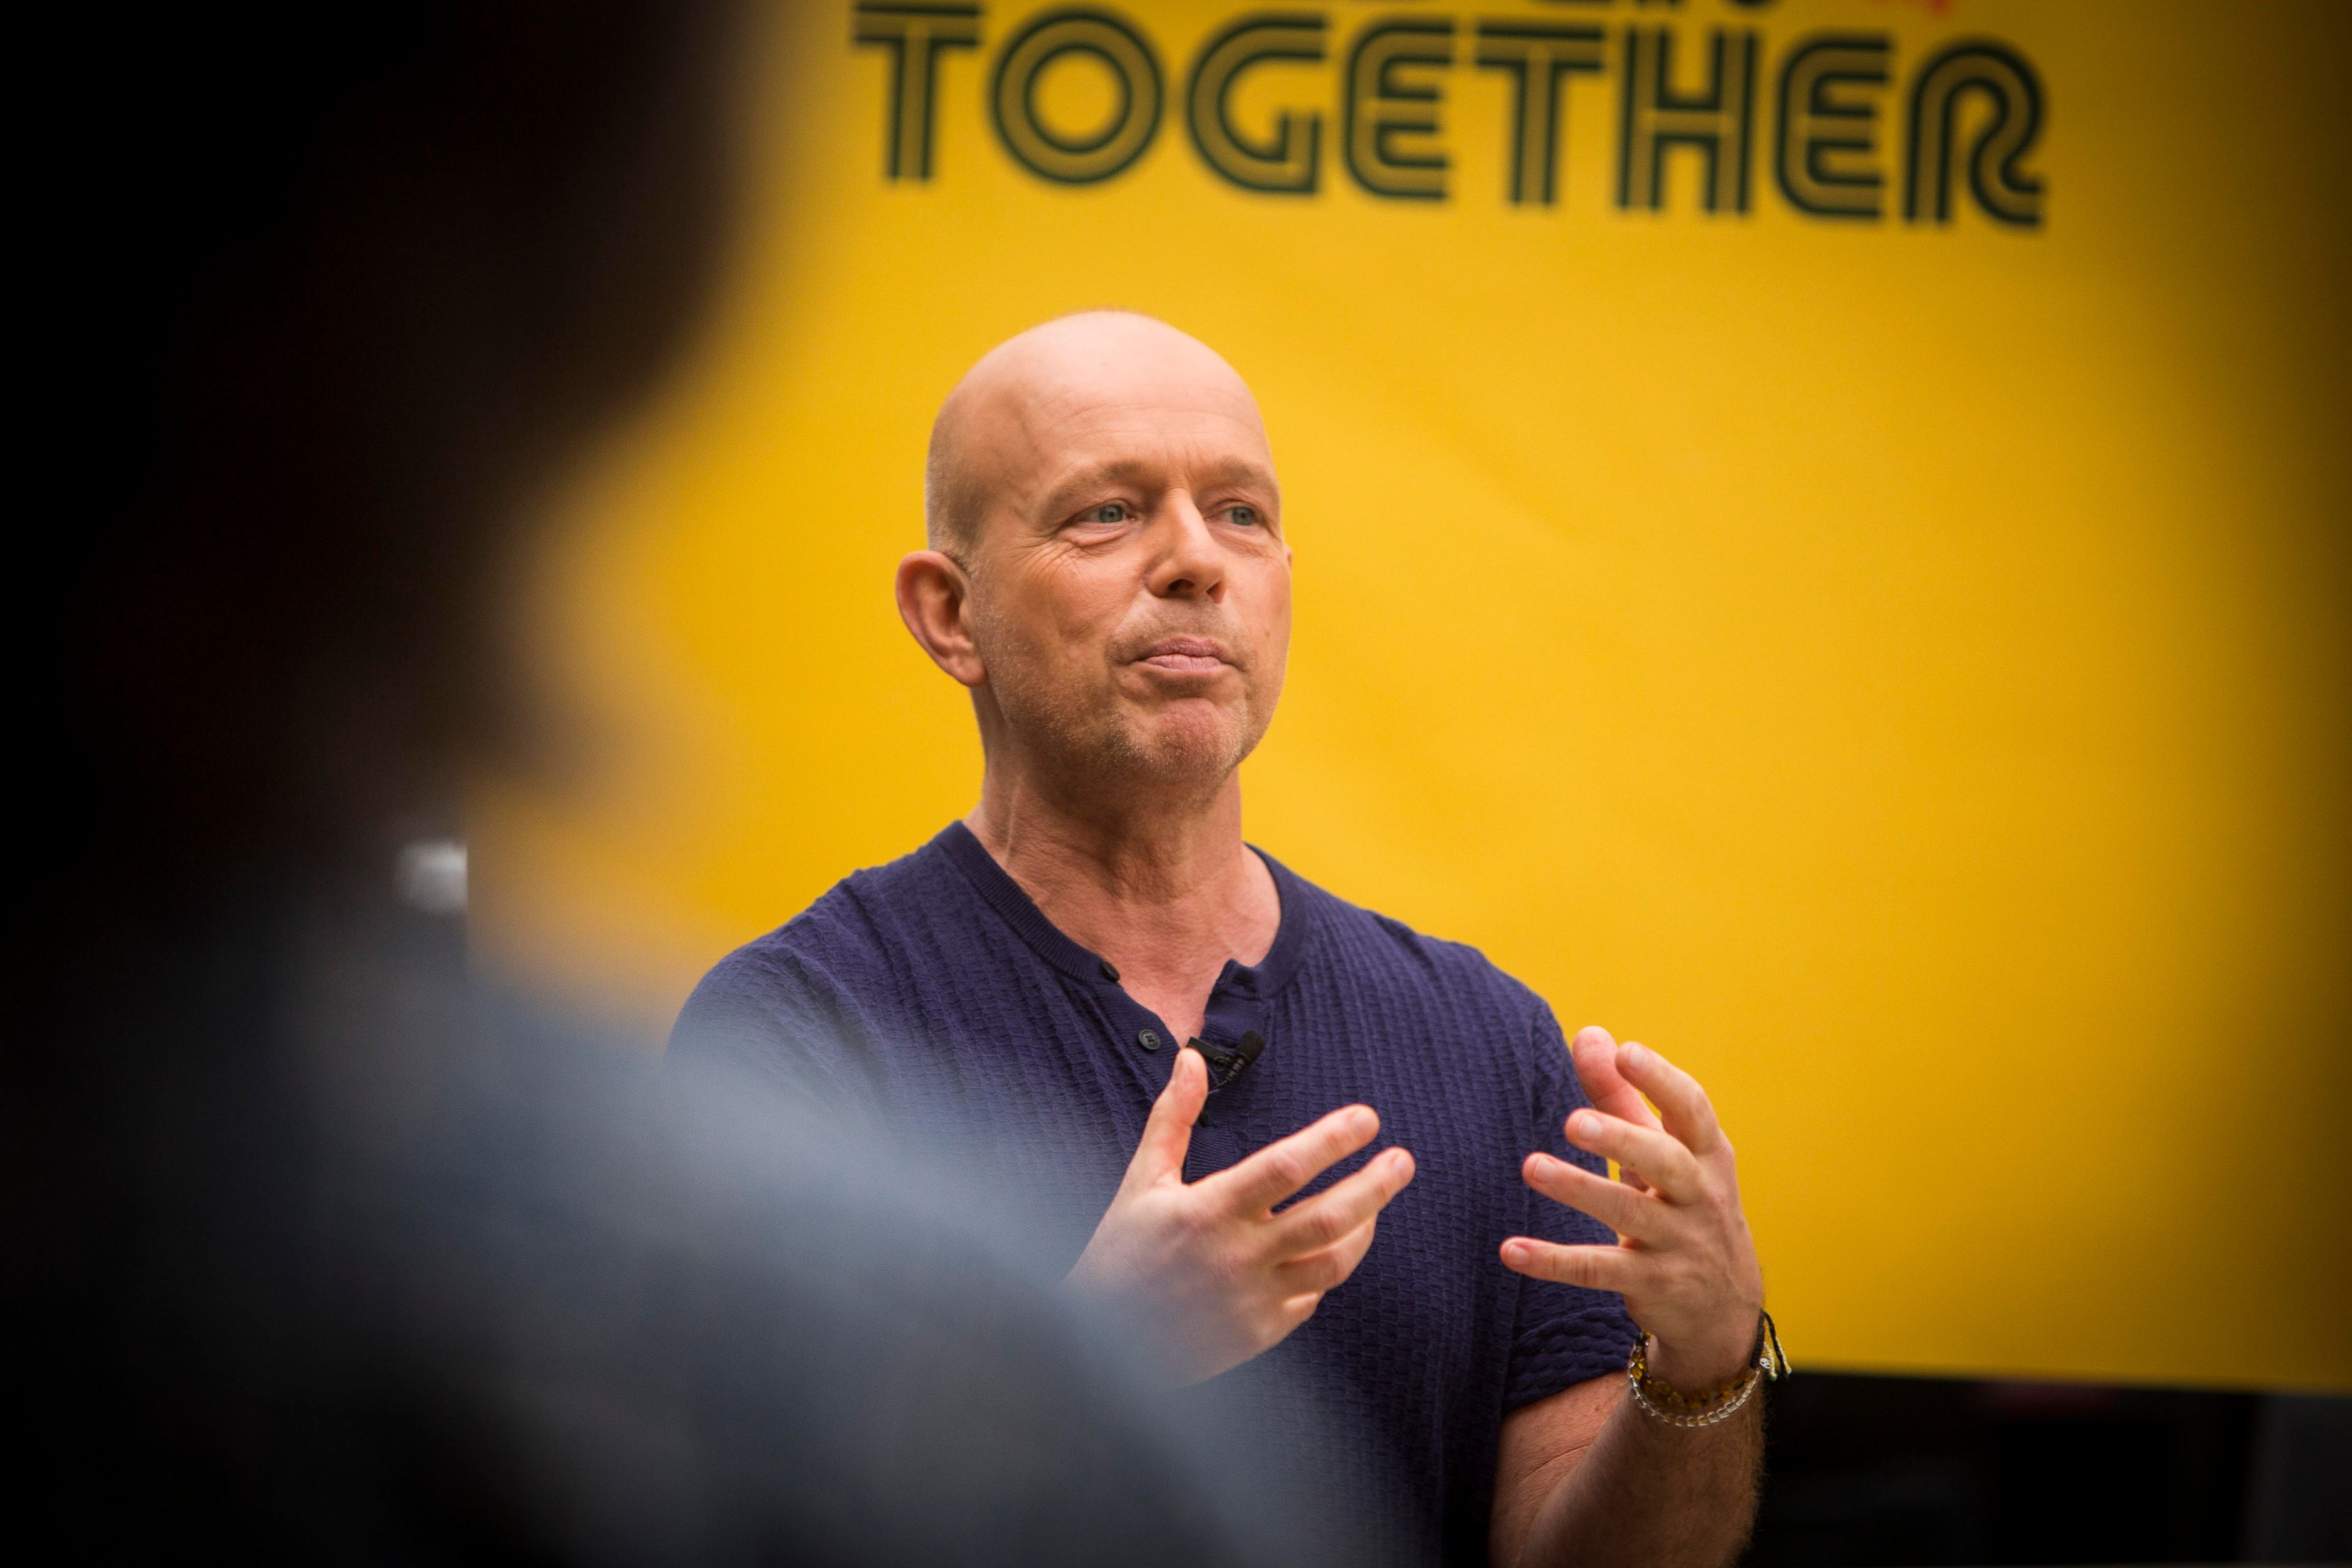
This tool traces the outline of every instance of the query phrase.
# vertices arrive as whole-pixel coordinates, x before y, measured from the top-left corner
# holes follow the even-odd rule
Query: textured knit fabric
[[[1566,1145],[1562,1122],[1583,1100],[1559,1024],[1542,1000],[1465,946],[1433,940],[1324,892],[1265,857],[1281,898],[1276,942],[1255,967],[1225,964],[1207,1005],[1203,1038],[1228,1045],[1256,1030],[1264,1055],[1212,1095],[1185,1162],[1188,1181],[1223,1168],[1342,1104],[1362,1101],[1381,1112],[1380,1147],[1401,1143],[1416,1155],[1417,1178],[1387,1209],[1365,1259],[1307,1323],[1267,1354],[1225,1376],[1293,1389],[1301,1441],[1325,1444],[1317,1469],[1360,1518],[1377,1519],[1401,1561],[1485,1562],[1499,1424],[1508,1409],[1624,1367],[1635,1332],[1617,1296],[1527,1279],[1500,1265],[1497,1245],[1513,1233],[1581,1243],[1613,1239],[1600,1223],[1531,1194],[1518,1168],[1535,1148],[1598,1170],[1600,1162]],[[1177,1055],[1164,1023],[1125,993],[1104,961],[1058,931],[961,823],[906,858],[849,877],[793,922],[722,960],[690,997],[672,1038],[673,1061],[755,1064],[793,1089],[929,1143],[964,1149],[1029,1201],[1073,1261],[1108,1202]],[[1370,1152],[1336,1167],[1327,1183],[1358,1167]]]

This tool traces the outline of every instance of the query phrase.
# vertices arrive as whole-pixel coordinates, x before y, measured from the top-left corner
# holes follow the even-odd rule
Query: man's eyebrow
[[[1147,477],[1150,465],[1139,459],[1115,459],[1105,462],[1085,463],[1064,473],[1045,491],[1041,508],[1050,521],[1059,521],[1061,512],[1076,503],[1082,496],[1105,486],[1138,481]]]
[[[1237,458],[1206,466],[1202,476],[1202,488],[1229,485],[1244,485],[1263,489],[1278,503],[1280,491],[1278,482],[1272,469],[1265,465],[1245,458]]]

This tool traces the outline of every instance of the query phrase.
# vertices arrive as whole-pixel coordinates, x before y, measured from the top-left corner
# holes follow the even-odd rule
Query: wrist
[[[1686,1394],[1696,1395],[1733,1384],[1754,1363],[1761,1314],[1733,1333],[1669,1342],[1651,1334],[1645,1340],[1644,1352],[1651,1377]]]
[[[1646,1332],[1634,1348],[1626,1369],[1633,1404],[1652,1419],[1668,1426],[1688,1429],[1705,1428],[1730,1419],[1748,1405],[1763,1383],[1784,1377],[1791,1371],[1769,1312],[1759,1310],[1755,1342],[1739,1371],[1727,1382],[1696,1389],[1676,1386],[1656,1365],[1653,1356],[1672,1353]],[[1685,1356],[1679,1363],[1669,1361],[1668,1369],[1685,1378],[1705,1373],[1705,1363]]]

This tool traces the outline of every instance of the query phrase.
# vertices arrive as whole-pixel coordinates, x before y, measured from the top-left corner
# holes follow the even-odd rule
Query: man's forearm
[[[1746,1408],[1712,1426],[1681,1429],[1653,1419],[1623,1395],[1586,1453],[1539,1507],[1513,1560],[1518,1568],[1545,1568],[1574,1563],[1580,1568],[1719,1568],[1732,1560],[1748,1538],[1756,1510],[1762,1455],[1762,1400],[1760,1389]]]

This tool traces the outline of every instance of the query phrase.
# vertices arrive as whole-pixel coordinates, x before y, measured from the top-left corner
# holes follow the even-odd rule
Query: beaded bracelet
[[[1627,1368],[1633,1401],[1649,1417],[1682,1430],[1701,1428],[1725,1421],[1746,1405],[1761,1382],[1781,1378],[1790,1370],[1769,1313],[1761,1313],[1752,1362],[1732,1383],[1697,1396],[1686,1395],[1650,1375],[1646,1359],[1646,1334],[1636,1343]]]

